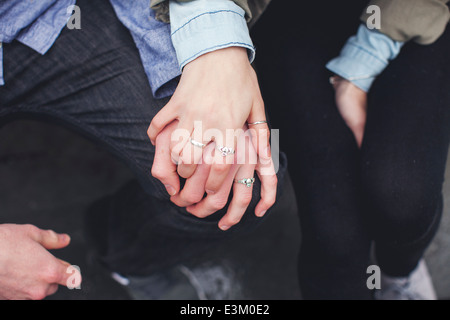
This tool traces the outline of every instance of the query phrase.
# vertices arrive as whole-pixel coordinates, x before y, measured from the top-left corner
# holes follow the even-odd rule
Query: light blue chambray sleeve
[[[181,2],[170,0],[170,7],[171,35],[181,71],[185,65],[203,54],[216,50],[233,46],[237,46],[247,48],[250,62],[253,62],[255,55],[255,49],[253,45],[245,18],[245,14],[244,10],[230,0],[198,0],[185,2]]]
[[[393,40],[389,37],[375,30],[370,30],[363,24],[361,24],[356,35],[349,38],[341,51],[339,56],[327,63],[326,67],[334,73],[350,81],[366,92],[368,92],[375,78],[386,68],[390,61],[396,58],[400,51],[404,43]]]

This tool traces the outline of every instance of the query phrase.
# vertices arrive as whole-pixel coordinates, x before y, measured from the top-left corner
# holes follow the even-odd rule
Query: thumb
[[[80,288],[82,281],[81,271],[79,267],[75,265],[70,265],[68,262],[58,259],[60,264],[60,275],[59,279],[57,279],[56,283],[68,287],[69,289]]]
[[[70,242],[70,236],[66,234],[61,234],[57,233],[52,230],[43,230],[39,229],[38,233],[35,236],[35,240],[48,250],[55,249],[60,249],[66,247]]]

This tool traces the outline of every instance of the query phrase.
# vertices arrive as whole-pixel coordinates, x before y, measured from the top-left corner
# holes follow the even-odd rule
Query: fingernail
[[[170,194],[168,195],[174,196],[176,193],[175,187],[174,189],[173,187],[169,185],[165,185],[166,191]]]
[[[69,240],[71,238],[66,234],[59,234],[58,236],[60,241],[63,242],[65,242]]]
[[[226,225],[220,225],[219,228],[224,231],[228,230],[230,227]]]
[[[215,194],[215,191],[209,190],[205,190],[207,194],[211,194],[211,195]]]
[[[268,210],[265,210],[257,214],[258,217],[263,217],[267,211]]]

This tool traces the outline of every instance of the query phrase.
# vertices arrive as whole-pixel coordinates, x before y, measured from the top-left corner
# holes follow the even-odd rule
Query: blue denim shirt
[[[248,49],[250,62],[255,58],[255,49],[250,38],[243,10],[232,1],[226,0],[199,0],[187,2],[170,1],[171,25],[156,21],[154,12],[150,9],[149,0],[110,0],[119,19],[130,31],[139,51],[154,97],[159,98],[171,95],[176,88],[176,81],[171,81],[181,75],[182,67],[202,54],[218,49],[233,46],[240,46]],[[76,0],[41,0],[32,2],[20,0],[0,1],[0,85],[4,84],[3,71],[3,52],[1,43],[8,43],[14,40],[19,41],[44,55],[55,41],[71,15],[67,8],[75,4]],[[378,32],[370,30],[361,25],[356,35],[350,38],[342,50],[340,56],[327,63],[328,69],[351,81],[363,90],[368,91],[375,77],[384,70],[389,61],[397,56],[403,43],[397,42]]]
[[[67,12],[67,8],[75,3],[75,0],[45,0],[33,1],[10,0],[6,1],[0,1],[0,43],[9,43],[15,40],[19,41],[40,53],[45,54],[54,42],[70,16]],[[4,85],[3,72],[3,48],[0,46],[0,85]]]
[[[243,46],[249,50],[249,59],[253,60],[255,51],[251,41],[245,20],[243,10],[233,2],[228,0],[200,0],[179,3],[171,0],[171,25],[156,20],[154,12],[150,8],[150,0],[109,0],[113,7],[119,19],[129,30],[139,51],[153,93],[156,98],[166,97],[172,94],[176,86],[176,81],[171,81],[180,75],[183,66],[200,55],[213,50],[233,46]],[[20,41],[41,54],[45,54],[55,41],[73,12],[66,10],[70,6],[76,4],[76,0],[41,0],[37,1],[9,0],[0,0],[0,86],[4,84],[3,71],[3,51],[1,47],[1,43],[9,43],[14,40]],[[83,29],[81,12],[81,27]]]

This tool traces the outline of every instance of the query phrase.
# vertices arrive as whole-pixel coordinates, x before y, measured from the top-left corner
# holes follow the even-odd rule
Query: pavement
[[[47,299],[70,300],[122,300],[130,298],[124,288],[113,280],[102,270],[89,263],[88,252],[82,229],[82,217],[87,207],[95,200],[114,191],[132,176],[131,172],[120,162],[110,154],[84,138],[62,127],[52,124],[28,120],[19,120],[8,124],[0,130],[0,183],[1,223],[30,223],[42,228],[70,234],[72,239],[70,246],[52,253],[62,259],[79,266],[83,275],[83,282],[81,290],[60,288],[57,293]],[[245,299],[264,300],[294,300],[301,299],[296,273],[297,255],[300,242],[300,228],[296,212],[297,208],[289,179],[285,187],[286,191],[282,196],[276,209],[266,222],[254,232],[234,240],[205,254],[205,259],[209,257],[225,259],[233,262],[237,269]],[[445,211],[440,231],[427,252],[426,257],[440,299],[450,299],[450,249],[450,219],[448,211],[450,207],[450,183],[444,185],[445,203]],[[449,171],[446,179],[450,181]]]

